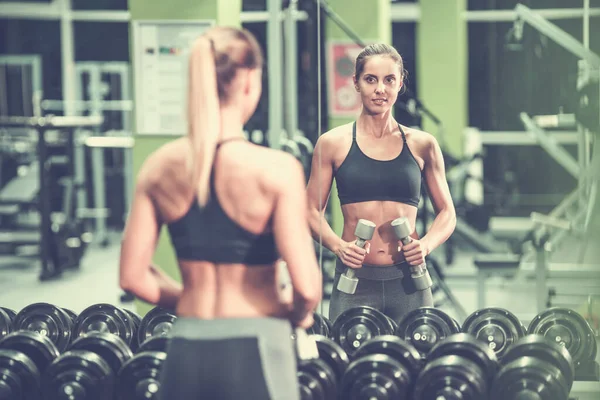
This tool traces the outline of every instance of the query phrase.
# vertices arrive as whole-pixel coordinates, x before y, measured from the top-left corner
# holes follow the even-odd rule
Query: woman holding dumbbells
[[[293,327],[309,328],[313,323],[312,314],[321,296],[321,279],[306,218],[306,198],[303,170],[299,162],[288,154],[249,143],[243,136],[243,126],[255,110],[261,93],[262,55],[258,43],[247,30],[217,27],[209,30],[194,43],[190,56],[188,110],[189,134],[162,146],[145,161],[139,172],[134,199],[123,237],[120,265],[120,286],[144,301],[175,310],[178,317],[170,332],[171,338],[161,376],[161,399],[209,398],[214,399],[297,399],[296,356],[291,338]],[[183,284],[177,283],[150,263],[162,226],[167,226],[177,256]],[[280,257],[286,262],[294,294],[292,304],[278,300],[276,265]]]
[[[422,306],[433,306],[431,289],[410,276],[418,266],[423,264],[428,254],[448,239],[455,227],[455,211],[445,176],[444,160],[436,139],[428,133],[402,126],[392,117],[392,108],[402,87],[405,74],[402,58],[393,47],[383,44],[375,44],[364,48],[356,59],[354,82],[362,101],[362,111],[356,122],[334,128],[319,137],[313,155],[311,174],[308,184],[309,220],[314,240],[319,240],[337,256],[335,276],[328,317],[333,321],[345,310],[358,306],[371,306],[383,312],[398,323],[409,311]],[[423,179],[437,214],[426,235],[421,238],[414,230]],[[342,237],[338,237],[323,217],[334,177],[336,182],[344,220]],[[412,242],[404,245],[396,233],[399,227],[391,223],[399,217],[404,217],[404,227],[410,226]],[[364,236],[370,225],[365,248],[356,245],[357,236]]]

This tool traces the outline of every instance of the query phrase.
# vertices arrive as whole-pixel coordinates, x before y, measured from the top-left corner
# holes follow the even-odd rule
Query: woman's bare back
[[[266,316],[285,316],[289,311],[288,306],[277,301],[276,270],[273,264],[248,266],[241,264],[220,264],[204,261],[178,260],[184,288],[176,310],[177,315],[204,318],[216,318]],[[216,199],[226,215],[243,229],[254,234],[260,234],[272,230],[272,214],[286,168],[292,165],[287,154],[252,144],[244,140],[228,141],[217,148],[213,166],[214,182],[212,197]],[[165,145],[148,159],[152,166],[147,174],[149,195],[153,199],[160,221],[166,225],[175,222],[185,215],[196,200],[194,188],[189,178],[189,161],[192,156],[189,139],[182,138]],[[198,229],[212,229],[208,226]]]

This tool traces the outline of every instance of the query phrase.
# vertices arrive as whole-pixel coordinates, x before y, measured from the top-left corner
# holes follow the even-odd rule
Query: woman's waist
[[[410,275],[410,266],[403,258],[400,260],[395,259],[394,261],[386,263],[379,263],[375,264],[369,263],[370,259],[366,258],[364,260],[368,262],[363,263],[361,267],[353,269],[355,276],[360,279],[377,280],[386,280],[399,279],[404,277]],[[348,267],[338,258],[336,260],[336,264],[335,268],[338,273],[344,273]]]

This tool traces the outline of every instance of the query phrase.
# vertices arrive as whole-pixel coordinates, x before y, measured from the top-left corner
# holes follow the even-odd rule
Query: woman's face
[[[387,112],[395,103],[402,85],[402,77],[400,67],[391,57],[383,55],[370,56],[365,62],[362,74],[358,77],[354,77],[356,90],[360,93],[363,106],[370,114],[379,114]]]

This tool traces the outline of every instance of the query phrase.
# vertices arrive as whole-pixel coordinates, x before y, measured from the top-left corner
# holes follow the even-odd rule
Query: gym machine
[[[85,224],[74,205],[74,200],[77,191],[81,190],[81,183],[75,179],[74,149],[77,142],[76,135],[79,128],[94,128],[100,126],[104,120],[100,117],[66,117],[48,116],[44,117],[0,117],[0,128],[18,128],[34,130],[37,134],[38,192],[35,204],[39,212],[39,225],[32,230],[9,230],[0,232],[0,244],[7,246],[38,245],[41,267],[40,280],[45,281],[59,276],[66,268],[77,268],[87,246],[91,241],[91,234],[87,231]],[[58,190],[50,174],[50,168],[63,163],[66,167],[66,177],[64,181],[63,212],[52,213],[52,194]],[[52,142],[61,144],[65,150],[65,155],[58,157],[51,154]],[[21,205],[6,198],[4,205]],[[54,141],[50,140],[51,132],[55,132]]]
[[[600,167],[600,151],[596,142],[591,155],[590,145],[592,139],[591,130],[600,130],[600,106],[594,94],[600,93],[600,57],[589,50],[589,32],[584,32],[584,45],[565,32],[522,4],[518,4],[515,9],[517,16],[511,35],[518,41],[522,38],[523,24],[527,23],[543,34],[556,42],[579,58],[579,76],[577,88],[581,101],[575,114],[561,114],[550,116],[537,116],[532,118],[525,113],[520,114],[521,120],[534,143],[538,144],[574,177],[578,180],[578,187],[547,215],[532,213],[530,219],[534,227],[528,235],[531,241],[521,254],[496,254],[491,257],[481,256],[476,257],[475,264],[478,268],[478,289],[479,307],[485,306],[485,280],[487,276],[498,275],[519,279],[531,276],[532,265],[536,282],[536,298],[537,310],[540,311],[548,306],[548,278],[557,277],[564,269],[566,273],[562,279],[561,286],[565,279],[577,279],[597,282],[598,266],[586,266],[580,262],[567,265],[555,265],[549,262],[549,252],[559,247],[562,241],[569,235],[575,236],[584,244],[582,254],[591,234],[590,225],[596,201]],[[578,161],[571,156],[543,128],[575,128],[578,135]],[[553,291],[560,292],[560,286],[556,286]]]

